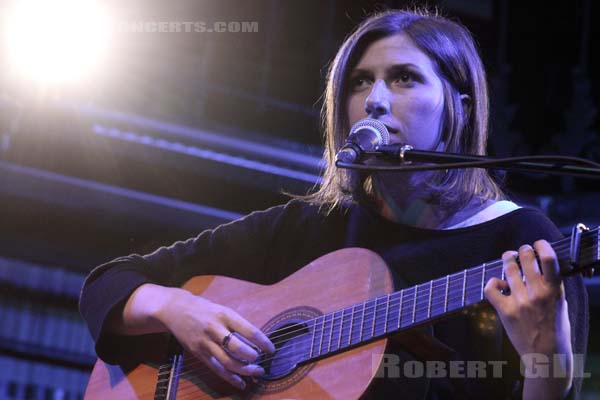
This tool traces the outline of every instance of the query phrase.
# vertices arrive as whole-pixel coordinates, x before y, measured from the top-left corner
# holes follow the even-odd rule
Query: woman
[[[390,397],[463,398],[487,397],[562,398],[579,393],[581,381],[573,378],[574,353],[585,353],[587,336],[587,300],[580,276],[561,281],[554,252],[548,242],[562,238],[559,231],[541,212],[510,203],[484,170],[474,169],[405,174],[385,173],[360,176],[332,165],[351,125],[364,118],[378,119],[387,126],[393,142],[404,142],[418,149],[484,154],[487,137],[488,97],[483,67],[468,30],[447,19],[426,13],[393,11],[375,15],[363,22],[343,44],[330,68],[324,106],[327,169],[322,187],[314,194],[246,217],[145,256],[134,255],[120,258],[95,269],[86,280],[79,305],[94,337],[99,357],[115,362],[128,355],[121,350],[138,334],[170,331],[182,345],[229,383],[244,388],[243,376],[262,375],[260,366],[239,360],[256,360],[258,349],[268,353],[275,348],[266,336],[234,311],[177,288],[195,274],[219,274],[262,283],[274,283],[322,255],[344,247],[365,247],[380,254],[394,273],[396,284],[416,284],[503,256],[506,281],[493,278],[486,284],[485,295],[498,314],[479,309],[433,325],[432,333],[447,351],[448,360],[500,361],[507,365],[500,376],[471,376],[413,379],[389,377],[374,383],[368,394],[374,398]],[[533,377],[519,372],[519,355],[528,369],[535,368],[529,354],[541,354],[551,359],[560,353],[552,365],[559,373],[552,377]],[[393,350],[407,360],[413,356],[398,347]],[[516,262],[517,247],[525,282]],[[482,330],[483,315],[488,322]]]

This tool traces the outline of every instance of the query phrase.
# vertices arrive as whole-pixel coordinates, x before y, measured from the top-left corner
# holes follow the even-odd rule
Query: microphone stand
[[[600,179],[600,164],[582,158],[565,156],[529,156],[500,158],[485,156],[416,150],[411,145],[396,144],[392,145],[380,145],[374,150],[366,151],[362,154],[381,157],[398,162],[400,165],[368,165],[337,161],[336,166],[343,168],[379,171],[393,171],[402,172],[462,168],[481,168],[520,171],[525,172],[544,173],[554,175],[563,175],[596,179]],[[427,163],[430,165],[412,165],[413,162]]]

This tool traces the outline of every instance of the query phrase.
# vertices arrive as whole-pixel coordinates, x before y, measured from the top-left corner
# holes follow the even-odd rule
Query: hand
[[[245,382],[239,375],[256,376],[264,375],[264,370],[258,365],[250,363],[256,360],[259,354],[251,345],[245,343],[236,335],[240,335],[253,345],[264,352],[271,353],[275,351],[275,347],[267,337],[257,328],[231,309],[212,302],[204,298],[192,294],[184,290],[178,290],[157,314],[157,318],[173,333],[183,347],[203,362],[215,373],[231,384],[241,389],[245,389]],[[234,331],[225,349],[223,345],[223,339]]]
[[[517,253],[512,251],[505,252],[502,257],[506,281],[495,278],[490,279],[485,288],[485,295],[496,310],[511,342],[521,357],[527,372],[531,370],[532,355],[541,354],[547,357],[551,362],[549,370],[552,374],[558,367],[561,374],[557,374],[557,379],[546,380],[545,387],[554,396],[561,396],[567,393],[572,381],[572,361],[573,357],[571,343],[570,324],[568,316],[568,305],[565,298],[564,289],[555,252],[547,241],[541,240],[533,244],[540,260],[538,264],[533,248],[528,245],[521,246],[518,255],[524,277],[524,281],[515,258]],[[537,387],[545,383],[538,379],[529,385]],[[500,291],[510,289],[510,295],[505,295]],[[527,388],[526,378],[524,396]],[[563,358],[554,358],[559,354]]]

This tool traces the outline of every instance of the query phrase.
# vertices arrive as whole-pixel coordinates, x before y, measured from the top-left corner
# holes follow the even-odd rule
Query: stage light
[[[105,53],[109,34],[108,18],[103,9],[96,3],[90,0],[23,0],[15,3],[4,20],[7,53],[10,68],[14,73],[46,85],[60,84],[80,80],[89,76]]]

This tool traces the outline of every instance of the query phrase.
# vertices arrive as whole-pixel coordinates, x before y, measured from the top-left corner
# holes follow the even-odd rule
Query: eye
[[[407,70],[403,70],[405,71],[400,71],[396,74],[394,78],[394,82],[404,86],[411,86],[417,82],[421,82],[420,76],[414,72]]]
[[[409,73],[404,73],[399,77],[402,82],[408,82],[412,80],[412,75]]]
[[[350,79],[350,89],[354,91],[358,91],[367,87],[370,82],[370,80],[365,76],[357,76]]]
[[[415,74],[412,74],[414,73],[407,71],[406,71],[398,73],[395,79],[395,81],[403,84],[410,84],[416,81]]]

